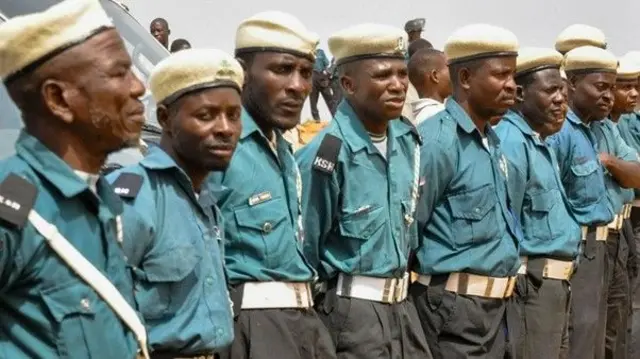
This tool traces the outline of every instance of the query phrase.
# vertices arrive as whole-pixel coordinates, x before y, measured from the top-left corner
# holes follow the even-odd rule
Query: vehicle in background
[[[133,71],[147,86],[151,70],[160,61],[169,55],[168,51],[158,43],[144,27],[139,24],[124,5],[114,0],[100,0],[101,4],[113,22],[123,39],[127,49],[133,61]],[[20,113],[10,98],[4,85],[0,85],[0,160],[15,154],[14,144],[23,126]],[[0,0],[0,24],[8,19],[17,16],[42,11],[62,0]],[[142,99],[145,106],[146,123],[143,128],[142,139],[149,147],[159,142],[161,131],[155,115],[156,105],[148,89]],[[143,156],[140,149],[129,148],[111,155],[108,160],[110,168],[137,163]]]

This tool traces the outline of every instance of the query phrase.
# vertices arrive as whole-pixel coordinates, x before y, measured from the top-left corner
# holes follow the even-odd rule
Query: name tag
[[[271,199],[272,199],[272,196],[270,192],[263,192],[258,194],[251,197],[250,197],[249,201],[249,205],[252,206],[262,203]]]

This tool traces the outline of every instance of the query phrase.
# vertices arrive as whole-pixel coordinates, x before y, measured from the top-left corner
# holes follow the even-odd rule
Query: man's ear
[[[41,84],[40,91],[45,107],[57,118],[68,124],[72,123],[75,118],[73,111],[74,102],[78,101],[79,91],[72,85],[66,82],[53,79],[47,79]]]
[[[158,104],[156,110],[156,114],[157,120],[164,132],[171,136],[172,132],[171,123],[170,124],[169,114],[169,110],[167,106],[163,104]]]
[[[438,72],[438,71],[434,69],[430,71],[429,76],[430,81],[436,84],[439,84],[440,82]]]
[[[347,75],[342,75],[340,78],[340,83],[342,87],[344,92],[347,94],[352,95],[356,92],[357,86],[353,78]]]
[[[471,86],[470,81],[471,83],[471,80],[472,74],[470,69],[466,67],[463,67],[458,70],[458,78],[461,89],[462,88],[466,90],[469,90]]]
[[[523,86],[518,85],[517,87],[516,85],[516,101],[520,103],[524,102],[524,94],[525,90],[524,90]]]

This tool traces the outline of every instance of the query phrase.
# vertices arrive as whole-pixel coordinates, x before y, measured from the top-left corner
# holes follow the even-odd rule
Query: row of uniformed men
[[[620,210],[614,196],[621,188],[606,187],[602,164],[607,167],[608,186],[636,187],[638,166],[612,147],[611,156],[598,155],[596,145],[610,143],[605,131],[601,141],[594,132],[609,110],[618,61],[604,50],[586,46],[569,52],[563,61],[570,85],[570,112],[564,125],[565,106],[558,54],[543,50],[518,51],[517,39],[509,31],[486,25],[468,25],[450,36],[445,49],[455,90],[444,111],[415,128],[400,117],[407,84],[403,31],[380,25],[359,25],[334,34],[328,41],[339,67],[345,97],[329,127],[294,157],[281,132],[298,124],[302,105],[309,92],[317,37],[291,15],[278,12],[260,13],[240,23],[236,36],[236,59],[217,50],[184,50],[156,66],[149,82],[164,135],[139,164],[108,175],[109,185],[98,173],[108,154],[137,142],[143,120],[140,100],[145,88],[135,76],[122,41],[96,0],[67,0],[41,13],[15,18],[0,27],[0,75],[23,114],[25,129],[16,143],[17,154],[0,164],[0,301],[3,305],[1,353],[8,357],[133,358],[136,354],[158,358],[499,358],[508,352],[520,357],[556,357],[561,350],[569,300],[568,280],[586,294],[573,299],[572,354],[574,358],[590,358],[599,334],[587,338],[602,311],[590,312],[603,298],[606,226]],[[487,123],[507,113],[495,133]],[[579,271],[570,279],[583,237]],[[417,272],[417,282],[409,284],[408,270]],[[510,306],[514,285],[520,302]],[[506,313],[514,308],[523,321]],[[527,332],[512,340],[523,326]]]

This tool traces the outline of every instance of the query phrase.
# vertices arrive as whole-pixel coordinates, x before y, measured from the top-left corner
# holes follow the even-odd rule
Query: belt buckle
[[[509,277],[507,287],[504,296],[504,298],[508,298],[512,296],[514,291],[517,278],[517,276]]]
[[[573,265],[571,264],[565,268],[565,276],[566,280],[569,280],[571,277],[573,273]]]
[[[382,301],[386,303],[393,303],[395,299],[396,285],[396,278],[386,278],[383,290]]]
[[[402,278],[398,278],[394,297],[395,303],[399,303],[404,299],[403,297],[405,293],[408,288],[409,278],[409,274],[405,273]]]

